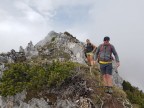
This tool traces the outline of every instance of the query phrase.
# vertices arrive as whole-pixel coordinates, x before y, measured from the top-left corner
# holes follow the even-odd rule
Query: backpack
[[[112,55],[112,48],[111,44],[108,44],[108,47],[110,51],[110,56],[111,60],[115,60],[114,59]],[[104,45],[103,43],[100,47],[100,51],[98,57],[98,63],[100,60],[100,54],[104,49]]]
[[[90,42],[88,45],[87,43],[85,49],[86,47],[86,51],[84,52],[88,53],[92,51],[93,51],[94,47]]]

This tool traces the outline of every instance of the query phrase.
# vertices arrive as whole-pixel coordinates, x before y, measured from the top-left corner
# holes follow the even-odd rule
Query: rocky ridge
[[[33,97],[27,102],[23,101],[27,98],[28,94],[30,96],[31,94],[25,91],[21,93],[19,93],[14,96],[2,97],[1,95],[0,100],[0,106],[3,108],[108,108],[108,106],[110,106],[109,108],[131,108],[131,105],[126,98],[125,93],[123,93],[122,88],[122,83],[123,81],[121,77],[119,76],[117,71],[115,67],[115,63],[113,63],[113,81],[116,87],[115,90],[115,94],[113,95],[105,94],[102,87],[100,87],[101,79],[100,80],[100,75],[98,71],[98,69],[92,69],[92,76],[89,72],[89,68],[90,67],[86,66],[85,60],[85,56],[83,50],[84,43],[81,42],[69,33],[68,32],[62,33],[57,33],[53,31],[46,36],[44,40],[42,40],[35,45],[34,46],[32,42],[28,43],[28,45],[25,49],[20,46],[20,49],[18,53],[14,50],[5,54],[0,54],[0,77],[2,77],[3,72],[8,68],[4,66],[7,63],[25,62],[29,61],[35,63],[45,63],[59,60],[60,61],[62,62],[67,61],[77,62],[83,65],[76,68],[77,74],[67,80],[62,84],[60,88],[52,88],[41,93],[35,95],[41,95],[37,98]]]

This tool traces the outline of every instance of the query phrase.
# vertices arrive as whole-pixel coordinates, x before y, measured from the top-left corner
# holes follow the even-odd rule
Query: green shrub
[[[57,86],[61,84],[64,80],[65,79],[69,77],[73,74],[74,71],[73,70],[76,65],[75,63],[69,62],[53,62],[53,63],[50,67],[49,72],[50,70],[48,77],[48,86],[54,85],[58,85]]]
[[[136,104],[140,106],[140,108],[144,108],[144,93],[140,90],[139,89],[139,88],[132,86],[129,82],[125,81],[123,83],[123,89],[126,93],[128,98],[132,104]]]
[[[9,69],[5,71],[4,72],[4,73],[1,80],[0,81],[0,91],[2,96],[13,95],[19,92],[20,92],[25,89],[26,86],[29,81],[29,78],[27,74],[28,74],[28,70],[29,66],[25,64],[12,64],[8,66]]]
[[[112,94],[116,97],[120,97],[126,99],[127,95],[126,94],[121,88],[116,87],[112,88],[114,89],[114,94]]]
[[[15,94],[23,91],[24,90],[39,90],[44,88],[45,87],[57,86],[61,84],[65,79],[69,77],[74,73],[74,69],[76,65],[75,63],[69,62],[53,62],[53,63],[48,65],[48,64],[44,66],[38,65],[32,65],[21,63],[11,64],[7,66],[8,68],[8,70],[4,71],[4,73],[0,81],[0,95],[5,96],[11,95],[15,95]]]
[[[56,37],[52,37],[51,42],[55,41]]]

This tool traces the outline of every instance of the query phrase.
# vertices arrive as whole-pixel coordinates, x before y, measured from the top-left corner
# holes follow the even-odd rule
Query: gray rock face
[[[29,59],[34,56],[38,56],[38,52],[36,48],[33,44],[31,40],[28,44],[28,45],[25,50],[26,51],[24,51],[27,58]]]
[[[20,52],[24,53],[24,50],[22,46],[20,46],[19,51]]]
[[[26,60],[26,57],[24,52],[17,52],[13,49],[9,52],[4,54],[0,54],[0,63],[5,63],[3,64],[8,63],[21,62]]]
[[[5,70],[6,70],[5,66],[2,62],[2,64],[0,64],[0,77],[1,79],[4,71]]]
[[[36,47],[41,46],[41,47],[48,43],[49,42],[51,42],[51,40],[53,37],[57,37],[59,34],[53,31],[52,31],[50,32],[49,32],[47,36],[42,40],[37,43],[36,46]]]
[[[0,56],[0,63],[3,63],[7,62],[7,58],[3,56]]]
[[[49,55],[52,56],[50,55],[55,55],[55,53],[58,53],[56,58],[54,59],[59,59],[61,60],[65,58],[64,55],[70,56],[69,58],[71,61],[80,63],[85,64],[84,58],[85,58],[83,50],[83,44],[78,40],[70,34],[68,32],[62,33],[56,33],[53,31],[49,33],[45,38],[45,39],[37,43],[35,46],[38,50],[40,55],[44,55],[48,57]],[[60,52],[62,53],[62,52],[66,54],[59,54]]]
[[[122,77],[119,76],[118,71],[116,66],[116,62],[114,60],[113,62],[113,74],[112,72],[113,80],[113,84],[118,87],[120,88],[124,88],[122,86],[123,81]]]
[[[59,100],[58,99],[56,108],[77,108],[75,103],[70,100],[64,99],[66,100]]]
[[[26,93],[24,90],[22,93],[18,93],[17,95],[5,98],[4,97],[0,97],[0,104],[1,108],[53,108],[49,106],[51,105],[48,105],[48,101],[47,103],[43,98],[39,99],[34,98],[30,101],[28,103],[24,102],[24,100],[26,97]]]
[[[59,43],[57,45],[58,49],[59,47],[63,47],[66,49],[64,50],[67,54],[68,52],[71,56],[71,61],[80,63],[85,64],[84,58],[85,56],[84,55],[83,48],[83,44],[79,41],[74,38],[75,37],[68,36],[65,34],[60,34],[58,38],[56,38],[56,43]]]

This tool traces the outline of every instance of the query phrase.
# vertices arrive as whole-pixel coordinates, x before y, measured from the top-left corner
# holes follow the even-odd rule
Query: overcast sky
[[[104,36],[108,36],[111,38],[111,42],[115,47],[119,55],[121,63],[121,67],[119,69],[119,74],[126,80],[130,82],[137,87],[144,90],[144,68],[143,70],[144,64],[144,30],[144,0],[0,0],[0,52],[6,52],[11,50],[12,48],[18,51],[20,44],[25,48],[28,42],[32,40],[35,45],[39,41],[43,39],[51,30],[58,32],[62,32],[67,31],[76,36],[79,40],[84,41],[88,38],[97,46],[102,42]]]

